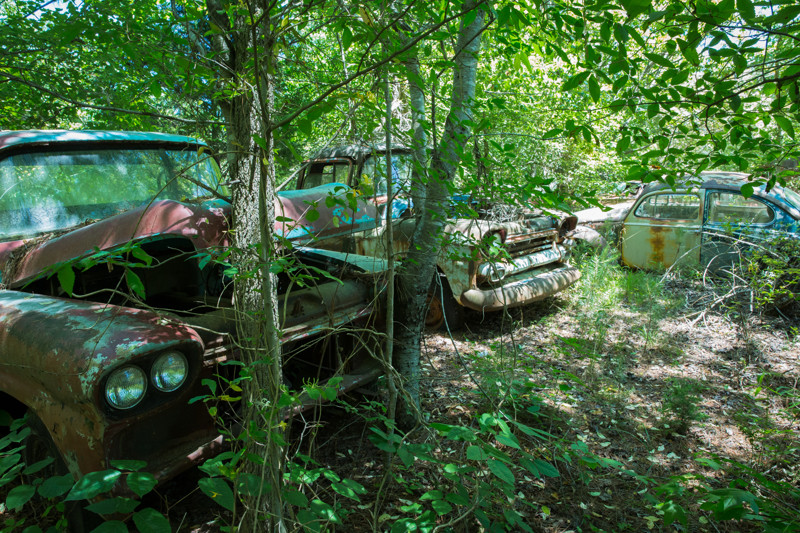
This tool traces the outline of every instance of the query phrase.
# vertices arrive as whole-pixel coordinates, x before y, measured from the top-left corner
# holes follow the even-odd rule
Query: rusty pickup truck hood
[[[104,372],[153,349],[179,348],[186,353],[199,355],[202,350],[201,337],[192,329],[177,321],[170,321],[151,312],[143,310],[6,290],[0,292],[0,345],[3,350],[2,366],[35,369],[35,372],[10,372],[8,367],[0,375],[0,390],[13,391],[20,386],[19,376],[26,376],[30,383],[24,384],[32,390],[50,391],[55,396],[51,400],[73,403],[76,398],[91,398],[98,389],[98,384]],[[3,383],[2,379],[13,374],[17,376],[13,382]]]
[[[277,220],[275,226],[275,231],[287,239],[301,243],[306,243],[312,240],[323,239],[376,228],[378,224],[378,209],[374,204],[354,195],[353,189],[345,185],[334,183],[308,189],[280,191],[275,203]]]
[[[194,205],[168,200],[163,200],[124,212],[118,215],[80,227],[58,236],[46,235],[28,242],[18,241],[0,244],[0,268],[2,272],[2,281],[10,288],[20,287],[55,265],[91,254],[95,249],[108,250],[132,241],[167,235],[187,237],[194,242],[196,249],[204,249],[225,244],[230,208],[227,204],[206,204]]]
[[[198,250],[228,244],[227,230],[232,207],[227,202],[215,201],[193,204],[167,200],[162,200],[59,234],[49,234],[31,240],[0,243],[0,279],[7,287],[16,288],[41,275],[55,265],[91,254],[95,249],[109,250],[129,242],[164,236],[179,236],[189,238]],[[347,233],[357,228],[361,230],[377,226],[376,207],[359,200],[356,212],[345,205],[348,188],[318,187],[310,190],[282,192],[275,200],[277,219],[274,228],[276,232],[289,240],[304,243],[313,239],[322,239]]]

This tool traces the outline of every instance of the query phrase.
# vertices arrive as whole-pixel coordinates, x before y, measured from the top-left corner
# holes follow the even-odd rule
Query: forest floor
[[[576,288],[545,302],[482,318],[473,314],[458,332],[428,334],[424,340],[422,410],[429,422],[477,428],[480,415],[494,412],[549,433],[550,440],[521,439],[522,449],[555,465],[558,474],[534,476],[516,469],[513,493],[493,492],[495,514],[516,508],[532,531],[763,531],[766,518],[773,514],[784,531],[800,531],[800,512],[798,493],[789,494],[800,482],[800,322],[797,314],[758,312],[747,300],[710,307],[728,288],[711,287],[699,281],[624,270],[611,258],[594,257],[582,266],[584,278]],[[385,467],[381,453],[370,443],[363,419],[322,421],[318,457],[338,473],[376,491]],[[409,469],[395,459],[395,476],[403,479],[380,495],[383,518],[387,521],[426,509],[425,493],[454,484],[440,464],[472,464],[460,443],[433,439],[439,465],[418,461]],[[363,505],[348,517],[348,531],[386,530],[370,505]],[[474,516],[460,521],[450,513],[437,518],[437,525],[451,522],[454,531],[483,531]],[[496,484],[497,480],[485,469],[474,478]],[[410,439],[431,442],[431,435],[419,432]],[[515,449],[498,445],[514,457]]]

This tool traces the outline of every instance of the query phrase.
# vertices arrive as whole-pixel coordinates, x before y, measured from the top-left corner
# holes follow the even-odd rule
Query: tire
[[[460,329],[463,324],[463,310],[461,306],[454,298],[446,277],[440,274],[436,277],[432,283],[428,293],[427,310],[425,318],[425,328],[430,331],[436,331],[442,329],[450,330],[451,331]]]

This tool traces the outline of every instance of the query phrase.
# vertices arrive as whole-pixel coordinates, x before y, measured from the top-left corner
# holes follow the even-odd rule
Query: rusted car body
[[[497,216],[493,204],[476,202],[468,198],[453,197],[452,214],[444,229],[444,242],[437,261],[439,279],[432,282],[432,291],[442,298],[433,298],[426,323],[430,327],[438,327],[445,322],[452,326],[458,324],[461,306],[478,311],[494,311],[523,305],[554,295],[579,279],[579,271],[566,263],[567,251],[563,245],[566,234],[575,227],[575,217],[567,217],[561,220],[544,214],[514,209],[513,216]],[[393,223],[394,251],[401,254],[407,251],[416,225],[410,191],[412,156],[408,148],[392,148],[392,173],[394,199],[390,205],[387,193],[386,150],[380,147],[356,145],[326,149],[307,162],[298,174],[296,189],[307,190],[341,184],[358,193],[360,205],[378,206],[378,222],[371,230],[366,225],[337,239],[314,240],[309,245],[378,257],[387,257],[386,224]],[[463,213],[464,202],[470,203],[468,210],[479,215],[468,219]],[[490,244],[500,244],[493,257],[489,257]]]
[[[716,270],[725,268],[735,262],[744,249],[769,239],[794,235],[800,236],[800,194],[777,185],[768,191],[762,186],[754,188],[753,194],[745,199],[740,190],[747,182],[748,174],[725,172],[703,172],[698,180],[687,180],[685,184],[674,187],[661,183],[651,183],[645,186],[635,201],[628,205],[618,206],[604,213],[596,209],[577,212],[579,223],[618,232],[622,261],[631,267],[660,270],[678,265],[695,266]]]
[[[235,357],[232,282],[224,265],[214,259],[229,249],[230,208],[217,164],[203,143],[191,138],[161,134],[126,132],[24,131],[0,133],[0,391],[1,409],[18,416],[29,411],[40,421],[73,476],[108,468],[113,459],[142,459],[159,480],[167,479],[219,450],[222,440],[204,403],[188,401],[209,392],[200,382],[227,371],[222,363]],[[284,272],[279,275],[281,341],[287,360],[286,379],[298,385],[305,380],[323,381],[333,376],[342,377],[341,389],[352,388],[375,378],[380,372],[370,357],[354,348],[369,340],[321,334],[356,321],[365,322],[374,311],[380,264],[373,260],[298,248],[285,258],[308,272],[302,289]],[[276,208],[287,216],[275,229],[290,238],[297,226],[331,232],[330,220],[303,220],[310,195],[301,200],[279,199]],[[318,272],[342,279],[340,283]]]

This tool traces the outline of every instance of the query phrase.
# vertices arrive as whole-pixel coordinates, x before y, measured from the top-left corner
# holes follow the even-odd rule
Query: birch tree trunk
[[[469,121],[475,93],[480,38],[484,28],[485,13],[482,8],[482,2],[470,0],[465,3],[465,9],[478,11],[476,17],[467,25],[462,22],[455,51],[454,76],[450,107],[440,143],[434,147],[428,176],[420,190],[414,194],[415,201],[421,201],[416,210],[417,222],[408,253],[399,275],[396,315],[399,325],[395,332],[394,366],[405,379],[405,393],[401,398],[401,406],[398,410],[398,420],[403,427],[412,427],[419,419],[420,344],[424,321],[428,291],[437,274],[436,263],[442,240],[442,231],[446,218],[446,206],[451,182],[470,133]],[[415,118],[413,147],[417,158],[423,153],[426,141],[420,119],[424,108],[424,94],[418,84],[419,77],[414,70],[419,66],[412,62],[407,65],[411,90],[411,105]]]

